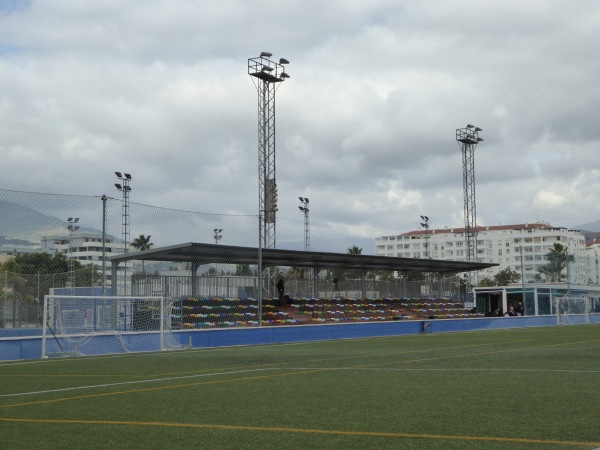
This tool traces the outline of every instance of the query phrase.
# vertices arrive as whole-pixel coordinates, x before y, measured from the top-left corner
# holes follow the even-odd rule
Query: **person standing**
[[[284,282],[282,278],[280,278],[276,285],[276,286],[278,293],[279,303],[281,304],[284,294],[285,289],[284,284]]]
[[[522,298],[518,303],[516,308],[516,312],[517,316],[524,316],[524,306]]]

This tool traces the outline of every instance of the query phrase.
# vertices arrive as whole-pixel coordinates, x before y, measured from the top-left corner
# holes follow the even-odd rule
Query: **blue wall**
[[[362,338],[414,334],[425,332],[452,332],[529,327],[556,326],[556,316],[526,316],[521,317],[458,319],[447,319],[420,321],[394,321],[344,324],[328,324],[280,326],[255,328],[214,329],[175,332],[176,337],[185,348],[191,342],[193,348],[203,348],[242,345],[254,345],[341,339],[350,338]],[[36,359],[41,357],[41,337],[19,337],[0,339],[0,360]],[[591,314],[590,323],[600,323],[600,314]],[[140,347],[140,351],[149,350]]]

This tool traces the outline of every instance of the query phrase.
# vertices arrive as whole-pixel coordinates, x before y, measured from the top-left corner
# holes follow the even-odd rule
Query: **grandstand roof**
[[[371,270],[388,270],[410,272],[423,272],[456,273],[480,270],[499,265],[492,263],[485,263],[408,258],[393,257],[376,255],[358,255],[334,253],[275,249],[262,249],[262,267],[278,266],[332,268],[360,269]],[[258,260],[258,249],[256,248],[190,242],[171,246],[153,248],[148,250],[132,252],[108,257],[109,262],[118,263],[133,260],[156,261],[187,262],[201,264],[217,263],[228,264],[243,264],[256,265]]]

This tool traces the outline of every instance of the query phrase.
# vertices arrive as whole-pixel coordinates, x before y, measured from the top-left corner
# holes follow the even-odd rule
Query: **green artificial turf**
[[[229,448],[234,449],[492,449],[600,448],[600,325],[583,325],[532,329],[433,334],[276,345],[193,350],[144,354],[0,363],[0,446],[9,449],[119,449]]]

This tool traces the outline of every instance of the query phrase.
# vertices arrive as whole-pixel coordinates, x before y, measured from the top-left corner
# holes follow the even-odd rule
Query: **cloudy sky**
[[[258,214],[258,182],[257,91],[247,71],[248,59],[267,51],[289,60],[289,78],[277,90],[277,179],[279,194],[277,241],[303,240],[303,220],[297,196],[310,197],[311,237],[316,240],[346,236],[357,241],[419,229],[420,215],[429,215],[432,228],[463,226],[462,159],[454,132],[470,123],[481,127],[484,140],[475,151],[477,223],[489,225],[542,221],[568,228],[600,219],[600,2],[593,0],[423,0],[283,0],[147,0],[139,3],[116,0],[0,0],[0,189],[67,194],[114,195],[114,170],[133,174],[131,202],[206,213]]]

